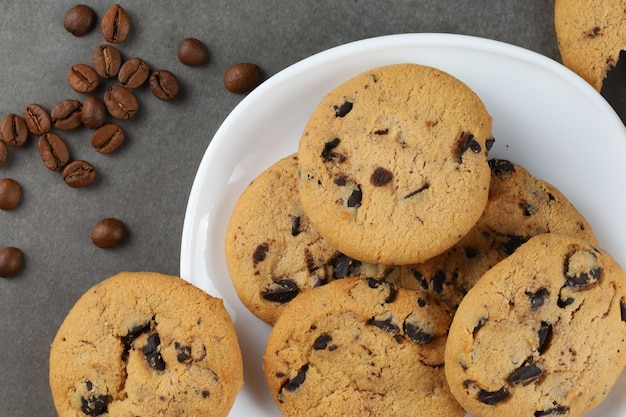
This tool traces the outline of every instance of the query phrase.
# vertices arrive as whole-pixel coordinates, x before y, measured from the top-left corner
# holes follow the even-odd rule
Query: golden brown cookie
[[[147,416],[193,416],[197,415],[226,416],[243,384],[242,358],[233,324],[221,300],[214,298],[178,277],[148,272],[123,272],[95,285],[78,300],[61,325],[51,346],[50,357],[50,386],[59,417],[113,416],[118,417]]]
[[[435,68],[414,64],[396,64],[366,71],[332,90],[319,104],[312,114],[300,139],[298,155],[300,160],[299,189],[303,209],[321,235],[334,247],[351,257],[368,263],[396,265],[420,262],[439,254],[462,238],[478,219],[486,203],[489,181],[487,153],[493,142],[491,118],[480,98],[467,86],[452,76]]]

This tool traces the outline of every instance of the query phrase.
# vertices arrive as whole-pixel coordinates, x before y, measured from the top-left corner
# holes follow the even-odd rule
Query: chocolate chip
[[[309,365],[305,363],[305,365],[301,367],[296,376],[290,379],[281,387],[290,392],[292,392],[299,388],[303,384],[305,380]]]
[[[353,190],[350,196],[347,201],[347,207],[351,208],[355,208],[360,206],[362,201],[362,192],[359,186],[357,188]]]
[[[269,250],[269,246],[266,242],[262,244],[258,245],[253,254],[253,262],[256,267],[257,262],[261,262],[265,260],[267,253]]]
[[[300,234],[301,232],[300,228],[301,224],[301,217],[299,216],[297,216],[292,219],[292,221],[291,232],[292,236],[296,236]]]
[[[546,410],[541,410],[537,411],[534,413],[534,417],[540,417],[552,415],[561,415],[566,414],[570,410],[569,409],[558,404],[554,403],[553,402],[554,407]]]
[[[495,158],[488,161],[488,163],[493,174],[497,175],[501,175],[505,173],[511,173],[515,172],[515,168],[514,164],[507,160],[503,159],[497,159]]]
[[[272,283],[262,294],[263,298],[268,301],[282,303],[286,303],[290,301],[298,295],[299,291],[297,284],[293,281],[289,279],[281,279]]]
[[[149,335],[146,345],[143,347],[142,351],[146,359],[148,366],[153,369],[158,370],[163,370],[166,368],[166,364],[159,350],[160,340],[158,333],[155,332]]]
[[[427,332],[419,326],[413,323],[405,322],[403,327],[405,332],[410,340],[419,345],[425,345],[431,342],[435,339],[435,335],[431,334]]]
[[[324,144],[324,148],[321,155],[324,160],[328,162],[335,161],[340,163],[345,161],[345,156],[341,154],[334,151],[334,149],[338,146],[340,142],[340,138],[334,138],[334,139]]]
[[[312,275],[319,269],[319,265],[317,264],[314,256],[311,251],[308,247],[304,247],[304,255],[306,267],[309,274]]]
[[[503,248],[506,254],[510,255],[515,252],[515,250],[525,243],[528,239],[522,236],[516,235],[508,235],[508,239],[507,241],[503,243]]]
[[[327,348],[328,344],[332,339],[332,338],[329,334],[325,333],[321,335],[315,340],[315,341],[313,346],[314,350],[322,350]]]
[[[478,400],[483,403],[489,405],[494,405],[503,401],[508,398],[509,392],[504,386],[502,388],[496,391],[487,391],[481,389],[478,395]]]
[[[346,185],[347,181],[345,177],[335,177],[333,181],[335,185],[342,186]]]
[[[386,169],[381,167],[377,167],[373,173],[370,178],[370,182],[375,186],[383,186],[391,182],[393,178],[393,173]]]
[[[443,287],[445,280],[446,274],[444,271],[438,270],[433,275],[431,280],[433,288],[433,291],[437,293],[441,293],[443,291]]]
[[[589,39],[593,39],[597,37],[597,36],[601,34],[601,28],[597,26],[587,32],[587,36]]]
[[[532,205],[529,203],[523,202],[519,204],[519,205],[522,210],[523,214],[525,217],[529,217],[534,214],[535,211],[536,213],[536,208]]]
[[[353,259],[344,254],[340,254],[329,261],[329,265],[334,268],[333,274],[333,278],[338,279],[342,279],[352,274],[354,269],[355,268],[361,265],[361,262]]]
[[[391,282],[384,280],[367,277],[366,281],[371,289],[376,289],[382,286],[384,286],[388,288],[389,293],[385,299],[384,298],[385,303],[391,303],[395,298],[396,294],[396,290],[395,286]]]
[[[537,349],[540,354],[542,354],[549,348],[552,337],[553,331],[552,326],[550,323],[542,321],[541,326],[538,332],[538,336],[539,342],[538,349]]]
[[[626,323],[626,305],[623,299],[621,300],[620,301],[620,309],[621,321],[625,321]]]
[[[407,199],[408,199],[426,190],[430,187],[430,184],[427,183],[422,186],[406,195],[402,198]]]
[[[544,305],[545,298],[549,297],[549,292],[546,288],[542,288],[534,292],[524,292],[529,297],[531,310],[535,310],[540,307]]]
[[[81,398],[81,411],[86,415],[95,417],[103,414],[107,412],[107,407],[109,399],[107,395],[100,395],[96,396],[90,396],[86,398]]]
[[[557,303],[558,307],[563,308],[564,308],[574,303],[575,299],[571,297],[568,297],[564,299],[562,298],[562,294],[559,294],[559,299],[558,297]]]
[[[396,325],[392,323],[392,317],[382,320],[378,320],[374,318],[369,319],[367,322],[368,325],[372,325],[381,329],[393,335],[399,334],[400,329]]]
[[[192,361],[191,351],[191,347],[189,346],[182,345],[177,342],[175,342],[175,349],[177,353],[177,361],[180,363],[188,363]]]
[[[208,398],[210,396],[210,392],[207,390],[203,390],[201,393],[202,397],[204,398]]]
[[[583,290],[596,283],[601,279],[602,269],[597,263],[597,257],[593,252],[586,250],[580,250],[573,253],[567,260],[566,285],[574,290]]]
[[[542,375],[543,371],[538,367],[534,365],[528,361],[525,362],[508,376],[508,383],[512,385],[521,384],[525,386],[539,379]]]
[[[458,163],[463,163],[463,155],[469,150],[476,154],[481,152],[482,149],[480,145],[475,139],[473,134],[466,132],[462,132],[458,140],[457,145],[457,149],[456,153],[458,156]]]
[[[429,287],[428,282],[420,271],[413,269],[409,269],[412,274],[414,278],[423,289],[428,289]]]
[[[379,135],[388,135],[389,133],[389,129],[380,129],[375,131],[374,130],[374,134]]]
[[[478,321],[476,325],[474,327],[472,331],[472,334],[474,334],[483,327],[487,320],[487,318],[483,317],[481,317]]]
[[[353,107],[353,103],[352,103],[348,101],[344,101],[340,106],[334,106],[335,114],[336,117],[344,117],[351,111]]]
[[[495,143],[495,138],[491,137],[492,138],[487,139],[485,145],[486,146],[486,150],[489,152],[492,148]]]

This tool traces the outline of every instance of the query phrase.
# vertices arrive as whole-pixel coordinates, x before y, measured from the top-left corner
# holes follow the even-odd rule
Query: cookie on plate
[[[447,332],[452,316],[444,307],[429,299],[425,293],[397,287],[385,280],[346,278],[309,291],[294,299],[277,321],[269,336],[264,357],[264,372],[271,394],[283,416],[395,416],[464,416],[465,412],[453,398],[445,380],[443,356]]]
[[[626,363],[624,344],[626,337],[626,277],[622,269],[610,255],[585,241],[557,233],[547,233],[532,238],[509,257],[489,270],[466,295],[457,309],[450,329],[445,352],[445,372],[451,391],[462,406],[474,417],[513,415],[534,417],[558,415],[579,416],[597,406],[608,395]]]
[[[584,217],[570,201],[556,187],[534,176],[525,168],[506,159],[490,159],[491,178],[488,202],[480,219],[464,238],[444,253],[419,264],[403,266],[401,272],[400,285],[409,288],[418,288],[431,291],[434,296],[448,303],[452,308],[456,308],[465,294],[487,270],[511,254],[522,244],[535,235],[557,231],[597,244],[596,238],[591,227]]]
[[[554,18],[559,50],[563,64],[578,74],[600,92],[604,80],[609,70],[616,65],[621,51],[626,49],[626,2],[622,0],[555,0]]]
[[[492,120],[482,101],[470,88],[454,77],[435,68],[414,64],[396,64],[366,71],[332,90],[319,104],[310,117],[299,142],[299,191],[303,209],[321,235],[334,247],[351,257],[367,263],[397,265],[421,262],[444,251],[466,234],[479,217],[486,203],[489,183],[488,151],[492,144]]]
[[[297,191],[298,157],[295,153],[278,161],[263,172],[246,188],[237,201],[228,224],[225,243],[226,260],[233,284],[240,300],[252,313],[272,326],[291,300],[303,291],[323,285],[334,279],[349,277],[368,277],[393,279],[394,274],[399,276],[399,268],[362,263],[341,253],[331,246],[315,229],[302,209]]]
[[[123,272],[101,282],[90,289],[76,302],[61,325],[51,346],[49,370],[51,391],[59,417],[114,416],[158,416],[201,415],[226,416],[243,384],[242,358],[234,326],[220,298],[214,298],[178,277],[148,272]]]

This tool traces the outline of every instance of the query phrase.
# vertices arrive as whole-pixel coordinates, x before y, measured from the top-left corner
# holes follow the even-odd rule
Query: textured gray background
[[[0,177],[12,177],[24,185],[23,203],[14,211],[0,213],[0,246],[18,246],[26,253],[26,266],[19,277],[0,280],[0,417],[56,416],[48,386],[48,347],[69,308],[87,288],[121,270],[149,270],[178,275],[181,235],[188,194],[203,153],[220,124],[243,97],[227,92],[221,83],[224,70],[232,64],[245,61],[258,63],[269,76],[308,56],[343,43],[386,34],[414,32],[442,32],[475,35],[511,43],[559,60],[553,24],[553,3],[548,0],[436,0],[392,1],[370,0],[330,1],[272,0],[146,1],[122,2],[132,21],[131,36],[119,48],[124,57],[141,56],[154,68],[166,68],[177,74],[183,91],[175,102],[158,102],[145,87],[137,91],[141,108],[136,118],[121,124],[128,134],[125,144],[112,155],[100,155],[88,144],[91,132],[84,129],[65,134],[73,159],[85,159],[95,164],[100,178],[86,189],[71,189],[62,182],[59,175],[46,170],[39,158],[34,137],[23,149],[10,148],[9,162],[0,168]],[[77,62],[91,62],[91,51],[103,41],[98,29],[79,39],[64,30],[62,23],[65,12],[76,3],[64,0],[51,2],[0,0],[0,118],[11,112],[21,113],[26,105],[36,102],[47,108],[66,98],[84,98],[70,89],[65,79],[68,68]],[[89,230],[98,219],[111,216],[121,218],[132,231],[128,243],[113,250],[101,250],[90,243]],[[185,37],[198,37],[210,48],[210,63],[200,68],[185,67],[176,58],[177,43]],[[88,2],[100,17],[113,2],[92,1]]]

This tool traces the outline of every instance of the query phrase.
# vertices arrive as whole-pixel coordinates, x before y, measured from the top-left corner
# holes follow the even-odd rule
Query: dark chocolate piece
[[[335,111],[335,116],[338,117],[344,117],[351,111],[353,107],[353,103],[348,101],[344,101],[340,106],[333,106]]]
[[[155,332],[149,335],[146,345],[143,347],[142,351],[149,367],[156,370],[163,370],[166,368],[166,364],[159,350],[160,340],[158,333]]]
[[[299,288],[295,282],[289,279],[281,279],[272,283],[262,294],[262,296],[265,300],[274,302],[285,303],[290,301],[297,296],[299,292]]]
[[[420,345],[424,345],[428,344],[434,340],[436,336],[427,332],[417,325],[409,322],[405,322],[403,327],[405,332],[411,341],[415,343]]]
[[[503,387],[496,391],[491,391],[481,390],[478,395],[478,400],[483,403],[489,405],[494,405],[503,401],[507,399],[509,395],[509,391],[504,387]]]

